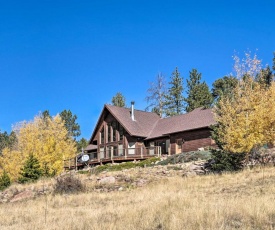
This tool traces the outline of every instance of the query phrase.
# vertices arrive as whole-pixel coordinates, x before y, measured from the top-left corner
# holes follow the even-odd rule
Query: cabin
[[[91,137],[88,145],[85,151],[89,158],[88,164],[101,164],[113,162],[119,162],[133,160],[140,160],[155,156],[170,155],[197,150],[201,148],[215,146],[215,142],[211,138],[211,125],[215,124],[214,117],[211,109],[198,108],[188,113],[166,118],[160,118],[156,113],[137,110],[134,107],[133,101],[130,108],[119,107],[111,105],[105,105],[100,115]]]

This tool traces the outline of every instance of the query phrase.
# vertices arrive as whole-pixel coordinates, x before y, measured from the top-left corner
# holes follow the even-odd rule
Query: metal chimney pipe
[[[134,112],[134,103],[136,102],[132,101],[131,102],[131,117],[133,121],[135,121]]]

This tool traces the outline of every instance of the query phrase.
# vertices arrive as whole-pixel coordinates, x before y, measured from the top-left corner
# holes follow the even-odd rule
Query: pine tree
[[[20,176],[18,180],[20,183],[24,183],[31,182],[38,180],[41,177],[42,173],[38,159],[32,154],[30,154],[23,167],[21,170]]]
[[[190,73],[189,80],[187,78],[187,89],[188,87],[187,94],[187,98],[185,98],[186,106],[185,108],[186,112],[190,112],[196,108],[202,107],[207,108],[211,106],[213,102],[213,98],[211,93],[210,92],[208,85],[204,82],[201,83],[201,73],[200,73],[195,69],[191,69],[193,70],[188,73]]]
[[[11,184],[11,181],[9,176],[6,171],[3,171],[2,176],[0,178],[0,191],[5,189],[6,188]]]
[[[80,138],[82,139],[78,140],[76,146],[77,144],[77,152],[81,152],[82,150],[82,148],[86,148],[88,145],[88,140],[84,138]]]
[[[72,114],[73,113],[69,110],[63,110],[60,114],[60,116],[64,122],[64,124],[68,132],[68,136],[75,139],[76,137],[80,136],[81,132],[80,129],[80,125],[76,122],[77,118],[77,116]]]
[[[121,94],[123,93],[118,92],[112,99],[112,105],[120,107],[125,107],[125,97]]]
[[[255,80],[260,83],[263,87],[269,87],[274,79],[274,76],[269,66],[268,65],[265,69],[261,69],[259,73],[259,75],[258,73]]]
[[[237,86],[238,82],[237,78],[236,78],[232,76],[223,76],[225,77],[215,80],[215,81],[212,85],[212,95],[215,100],[216,101],[217,101],[222,97],[233,95],[232,94],[233,89]]]
[[[2,154],[2,150],[7,147],[8,148],[12,148],[16,145],[17,139],[15,132],[12,131],[8,136],[8,133],[6,132],[1,133],[1,130],[0,132],[0,155]]]
[[[171,77],[171,81],[169,82],[170,88],[168,88],[168,92],[165,96],[165,112],[166,116],[172,116],[181,114],[183,110],[184,106],[184,98],[182,94],[183,94],[183,78],[181,77],[177,67],[176,67],[174,72],[173,72]]]

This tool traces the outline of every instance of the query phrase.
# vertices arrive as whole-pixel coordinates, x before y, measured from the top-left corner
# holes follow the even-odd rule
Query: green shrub
[[[172,164],[183,163],[200,160],[207,160],[211,158],[211,152],[209,151],[191,151],[193,152],[189,152],[178,154],[177,154],[170,156],[165,160],[162,161],[157,164],[161,165],[165,165]]]
[[[245,157],[246,157],[245,153],[233,153],[227,152],[223,150],[217,149],[212,149],[211,152],[212,160],[213,158],[214,162],[211,166],[213,170],[217,172],[228,171],[237,171],[242,169],[244,165]]]
[[[9,176],[6,172],[5,170],[0,178],[0,191],[1,191],[8,187],[9,185],[10,187],[11,181]]]
[[[85,187],[79,178],[76,177],[70,174],[71,175],[68,175],[57,178],[56,183],[54,189],[54,193],[59,194],[71,194],[75,193],[84,192],[85,191]]]
[[[37,180],[42,176],[42,172],[38,159],[32,154],[30,154],[23,167],[21,170],[20,176],[18,180],[19,183],[24,183],[33,182]]]

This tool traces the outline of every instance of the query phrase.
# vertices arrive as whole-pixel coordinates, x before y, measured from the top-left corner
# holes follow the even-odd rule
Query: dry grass
[[[265,168],[264,175],[261,170],[253,169],[234,174],[215,175],[187,178],[176,176],[160,180],[141,188],[118,192],[102,193],[93,192],[75,195],[64,196],[58,195],[54,196],[49,195],[32,200],[15,203],[8,203],[0,205],[0,229],[108,229],[204,229],[275,229],[275,168]]]

